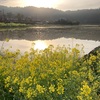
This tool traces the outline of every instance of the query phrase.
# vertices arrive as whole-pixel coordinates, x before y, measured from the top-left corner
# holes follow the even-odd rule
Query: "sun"
[[[47,44],[43,41],[41,40],[34,41],[35,45],[34,46],[35,51],[36,49],[41,50],[45,50],[43,49],[47,48]]]
[[[23,0],[23,5],[25,6],[29,6],[42,7],[46,7],[51,8],[56,6],[58,2],[59,4],[60,0]]]

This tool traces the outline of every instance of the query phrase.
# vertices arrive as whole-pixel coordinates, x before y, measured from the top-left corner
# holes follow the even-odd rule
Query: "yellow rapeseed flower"
[[[33,93],[33,92],[32,88],[28,88],[27,93],[27,97],[30,98],[32,97]]]
[[[80,76],[78,72],[75,70],[73,70],[72,73],[72,75],[77,76],[77,77]]]
[[[96,60],[96,56],[92,55],[91,54],[90,59],[91,61],[95,61]]]
[[[12,86],[9,90],[9,92],[12,92],[13,90]]]
[[[18,79],[19,80],[16,76],[13,82],[14,83],[18,83]]]
[[[83,100],[82,97],[83,96],[77,96],[77,99],[79,100]]]
[[[8,83],[7,83],[5,84],[5,88],[7,88],[11,85]]]
[[[19,87],[19,92],[23,93],[24,91],[23,87]]]
[[[81,94],[86,95],[84,96],[88,96],[91,92],[91,88],[86,84],[82,86],[84,87],[81,88]]]
[[[26,80],[25,80],[27,84],[33,85],[32,84],[32,79],[29,75],[28,79],[27,77]]]
[[[5,83],[11,82],[10,81],[11,77],[9,76],[5,79]]]
[[[59,95],[64,93],[64,87],[62,85],[58,85],[57,92]]]
[[[36,90],[40,93],[44,93],[45,89],[45,88],[40,85],[36,85]]]
[[[50,85],[49,90],[50,92],[54,92],[55,90],[55,85]]]

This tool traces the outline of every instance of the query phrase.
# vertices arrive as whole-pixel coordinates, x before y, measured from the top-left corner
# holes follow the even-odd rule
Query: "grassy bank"
[[[30,25],[18,23],[6,23],[0,22],[0,28],[7,28],[14,27],[12,28],[19,27],[28,27]]]
[[[100,74],[100,52],[98,52],[98,55],[91,55],[89,59],[86,60],[82,58],[80,58],[80,52],[78,49],[74,48],[72,49],[64,47],[58,47],[54,50],[53,46],[49,46],[48,48],[42,51],[31,49],[30,52],[31,53],[25,52],[23,56],[18,49],[16,52],[11,52],[8,50],[3,50],[0,54],[0,100],[99,100],[99,96],[98,92],[100,88],[99,86],[100,84],[99,76]],[[93,72],[95,68],[97,69],[97,73]],[[92,65],[93,67],[94,69],[92,69]]]

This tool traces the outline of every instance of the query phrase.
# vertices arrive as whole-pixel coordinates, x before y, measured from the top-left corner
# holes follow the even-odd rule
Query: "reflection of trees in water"
[[[4,31],[0,32],[0,39],[1,41],[5,39],[5,38],[14,39],[19,39],[19,40],[23,39],[32,41],[40,39],[43,40],[50,40],[63,37],[68,38],[73,38],[71,37],[75,38],[82,39],[97,40],[100,40],[100,28],[97,29],[96,27],[96,29],[92,28],[86,28],[86,29],[82,27],[78,27],[74,28],[35,28],[23,30],[17,30],[11,31],[13,30]]]

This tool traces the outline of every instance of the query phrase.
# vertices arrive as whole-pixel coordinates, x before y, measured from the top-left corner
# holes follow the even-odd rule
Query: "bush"
[[[90,69],[91,62],[95,62],[95,59],[84,60],[84,62],[80,56],[80,52],[78,49],[74,48],[72,49],[64,47],[57,47],[55,50],[52,45],[50,46],[44,50],[40,51],[32,49],[31,49],[29,53],[25,52],[22,56],[19,50],[15,52],[11,52],[8,50],[3,51],[2,53],[3,53],[0,57],[0,100],[99,100],[99,95],[97,95],[97,93],[99,86],[99,76],[96,76],[93,72],[91,68]],[[100,70],[100,60],[96,63]],[[100,53],[96,56],[100,59]]]

